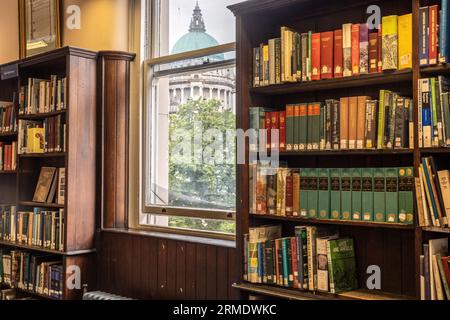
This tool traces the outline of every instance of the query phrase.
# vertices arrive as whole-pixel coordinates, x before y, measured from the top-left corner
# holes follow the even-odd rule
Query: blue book
[[[428,18],[428,14],[429,8],[427,7],[423,7],[419,8],[419,34],[420,40],[419,38],[420,48],[420,65],[428,65],[429,61],[428,56],[428,37],[429,29]]]
[[[447,22],[449,18],[449,4],[450,0],[441,0],[441,5],[440,24],[439,28],[440,32],[439,39],[440,43],[439,44],[439,62],[444,63],[450,62],[450,44],[449,46],[450,38],[450,34],[447,26]]]

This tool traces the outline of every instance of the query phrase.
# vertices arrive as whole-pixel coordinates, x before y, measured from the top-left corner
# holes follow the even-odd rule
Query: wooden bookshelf
[[[64,251],[51,250],[40,247],[0,241],[0,246],[39,253],[48,253],[62,259],[63,271],[69,266],[77,266],[81,269],[82,283],[95,288],[94,280],[95,246],[94,240],[96,219],[97,182],[96,178],[97,162],[97,53],[79,48],[65,47],[52,51],[10,63],[18,66],[18,78],[0,82],[0,100],[12,100],[13,92],[18,92],[19,88],[27,84],[29,78],[50,79],[51,74],[67,78],[66,99],[66,109],[49,113],[17,116],[21,120],[40,120],[61,114],[65,114],[66,134],[66,152],[35,154],[20,154],[17,158],[17,171],[13,174],[4,174],[0,180],[0,204],[17,204],[17,211],[29,211],[36,207],[46,208],[50,211],[64,210]],[[66,168],[65,205],[31,202],[41,169],[43,166],[61,168]],[[65,286],[66,281],[64,281],[63,298],[68,300],[81,298],[82,290],[71,290]],[[67,279],[68,275],[64,272],[63,279]],[[51,298],[44,295],[39,295],[43,298]],[[15,132],[13,138],[18,138]],[[38,296],[36,293],[29,293]]]
[[[427,72],[448,71],[448,67],[430,68],[420,68],[418,43],[419,23],[419,0],[402,1],[384,0],[377,1],[383,16],[413,13],[413,68],[408,70],[378,73],[353,77],[297,83],[289,83],[253,88],[253,48],[279,35],[281,26],[288,26],[301,33],[311,30],[321,32],[339,29],[345,22],[360,23],[367,19],[366,8],[371,2],[362,0],[324,1],[302,0],[252,0],[233,5],[228,8],[236,15],[237,44],[237,127],[245,130],[249,129],[250,107],[259,106],[281,109],[288,104],[317,101],[353,96],[365,96],[378,97],[380,89],[391,90],[413,98],[416,106],[418,99],[418,79]],[[243,273],[244,255],[239,253],[238,270],[242,281],[234,286],[241,291],[244,298],[253,293],[275,298],[308,300],[327,299],[417,299],[419,295],[419,257],[422,245],[422,231],[412,225],[405,225],[356,221],[311,220],[298,218],[255,215],[249,213],[249,165],[237,165],[237,251],[243,253],[243,236],[251,227],[269,224],[282,224],[283,236],[292,236],[296,225],[328,225],[337,228],[342,236],[354,238],[358,281],[361,290],[338,295],[306,293],[273,286],[251,284],[244,281]],[[406,150],[355,150],[292,152],[280,152],[280,158],[294,168],[414,167],[417,174],[421,151],[417,148]],[[364,289],[367,278],[366,270],[371,265],[378,265],[382,271],[382,291],[370,296]],[[418,117],[416,109],[414,115],[415,130],[418,131]],[[414,146],[418,146],[416,133]]]
[[[0,133],[0,138],[13,138],[17,136],[17,132],[2,132],[4,133]]]

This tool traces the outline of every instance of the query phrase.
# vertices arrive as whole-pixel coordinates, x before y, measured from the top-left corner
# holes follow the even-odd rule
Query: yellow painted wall
[[[62,6],[63,18],[61,22],[62,36],[62,42],[63,46],[69,45],[94,50],[117,50],[128,51],[128,33],[129,24],[128,19],[129,11],[128,7],[131,0],[61,0]],[[19,41],[18,0],[0,0],[0,64],[2,64],[19,58]],[[66,26],[66,20],[68,16],[66,12],[66,7],[73,4],[78,5],[81,10],[81,30],[68,30]]]

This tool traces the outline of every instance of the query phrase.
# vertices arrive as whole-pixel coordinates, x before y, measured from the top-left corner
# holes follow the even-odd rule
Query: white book
[[[443,290],[443,284],[442,284],[438,265],[436,255],[434,255],[430,258],[432,258],[432,271],[435,284],[435,287],[437,300],[445,300],[445,294]]]
[[[433,256],[437,254],[447,254],[448,250],[448,238],[444,238],[442,239],[435,239],[429,240],[429,256],[430,276],[431,298],[431,300],[437,300],[438,296],[437,290],[436,283],[439,279],[435,279],[435,272],[433,272],[434,269]],[[439,269],[437,273],[439,276]]]
[[[351,33],[352,23],[342,24],[343,50],[343,76],[346,77],[352,76],[352,64],[351,60],[352,56],[351,57],[352,52]]]

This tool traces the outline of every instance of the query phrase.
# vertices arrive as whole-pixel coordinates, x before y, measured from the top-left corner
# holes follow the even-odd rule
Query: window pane
[[[226,8],[226,6],[243,1],[241,0],[205,0],[201,1],[193,0],[161,0],[159,3],[159,31],[156,38],[159,40],[159,51],[155,56],[161,56],[180,53],[210,47],[216,46],[220,44],[230,43],[235,41],[235,19],[233,13]]]
[[[146,207],[156,206],[235,211],[236,198],[235,187],[236,183],[235,126],[235,68],[231,67],[201,72],[154,78],[152,85],[152,107],[148,117],[148,125],[151,130],[147,132],[148,149],[147,162]]]

